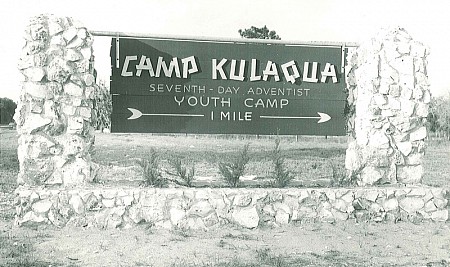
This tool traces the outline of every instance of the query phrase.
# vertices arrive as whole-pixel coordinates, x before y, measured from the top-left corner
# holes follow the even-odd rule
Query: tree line
[[[450,141],[450,94],[438,97],[433,97],[430,103],[429,110],[428,118],[427,118],[429,126],[430,131],[435,133],[437,137],[441,137],[445,138]]]
[[[17,107],[16,103],[12,100],[8,98],[0,98],[0,124],[3,125],[13,122],[13,118],[15,111],[16,107]]]

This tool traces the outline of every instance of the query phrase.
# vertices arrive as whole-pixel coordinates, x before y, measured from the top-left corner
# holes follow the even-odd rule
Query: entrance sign
[[[112,132],[126,132],[236,134],[266,134],[345,135],[346,120],[343,114],[346,100],[344,75],[341,70],[344,50],[341,46],[310,45],[253,42],[246,40],[242,42],[120,37],[112,39],[111,54],[112,76],[110,85],[113,97]]]

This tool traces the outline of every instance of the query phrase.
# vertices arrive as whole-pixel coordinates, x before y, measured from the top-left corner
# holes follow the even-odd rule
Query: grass
[[[180,158],[176,158],[174,159],[169,161],[175,171],[175,176],[177,176],[181,179],[181,183],[186,186],[188,187],[192,187],[195,174],[195,166],[193,165],[188,169],[181,159]]]
[[[165,135],[159,136],[148,134],[99,134],[96,138],[96,153],[93,157],[94,161],[110,169],[110,173],[103,171],[103,180],[110,174],[116,174],[121,171],[119,177],[127,177],[132,173],[136,174],[136,179],[142,179],[142,168],[136,167],[136,159],[147,158],[152,148],[158,151],[159,165],[160,170],[173,169],[169,159],[178,158],[187,159],[196,166],[195,172],[197,176],[221,177],[217,167],[219,162],[226,162],[232,160],[245,144],[250,143],[250,160],[246,166],[246,173],[267,178],[273,168],[270,153],[273,149],[273,138],[263,137],[258,139],[253,136],[242,137]],[[300,137],[298,141],[293,137],[281,137],[283,144],[283,155],[286,168],[294,175],[293,185],[316,185],[319,178],[333,179],[332,163],[339,167],[344,161],[347,144],[345,138]],[[187,262],[177,262],[172,266],[229,266],[233,267],[252,266],[367,266],[372,264],[370,257],[362,258],[334,250],[329,250],[324,252],[292,254],[286,255],[262,248],[253,252],[253,259],[241,259],[237,257],[226,259],[214,259],[197,265]],[[15,131],[0,130],[0,221],[9,223],[14,216],[13,199],[13,192],[16,187],[16,180],[19,167],[17,159],[17,137]],[[21,232],[13,235],[6,231],[0,231],[0,266],[76,266],[39,260],[34,246],[48,237],[37,233],[25,234]],[[424,184],[436,186],[450,187],[450,142],[439,140],[429,140],[424,160],[425,171]],[[232,244],[236,241],[253,241],[251,236],[240,234],[229,234],[221,237],[226,244]],[[190,237],[189,233],[179,232],[173,241],[187,241]],[[333,172],[335,177],[341,177],[338,169]],[[447,248],[449,244],[444,244],[440,247]]]
[[[450,142],[443,139],[435,139],[437,138],[427,141],[427,147],[425,153],[424,161],[425,175],[423,183],[432,186],[439,186],[450,187],[450,168],[449,164],[450,160]]]
[[[272,163],[274,166],[271,177],[270,185],[274,187],[278,187],[280,188],[287,187],[294,177],[292,175],[290,171],[286,168],[285,159],[281,152],[280,143],[281,142],[279,138],[275,138],[275,146],[271,154],[272,158]]]
[[[138,164],[142,167],[143,175],[143,184],[146,186],[151,186],[162,187],[166,185],[167,183],[167,179],[163,177],[159,168],[159,157],[157,153],[154,149],[151,149],[148,158],[145,158],[138,160]]]
[[[214,184],[198,181],[192,181],[192,186],[227,186],[223,183],[218,167],[218,162],[231,162],[245,145],[250,143],[249,155],[250,159],[246,167],[245,175],[254,175],[257,179],[253,181],[245,181],[243,186],[257,186],[264,183],[264,178],[270,177],[273,167],[271,155],[273,151],[275,137],[263,136],[256,138],[256,136],[192,135],[164,135],[142,134],[96,134],[96,149],[92,159],[103,167],[99,172],[100,180],[131,180],[142,181],[142,168],[136,165],[137,160],[149,158],[149,152],[153,149],[157,151],[161,170],[173,170],[172,160],[179,158],[187,160],[190,164],[195,165],[195,178],[209,177],[213,180]],[[346,137],[319,137],[301,136],[297,137],[281,136],[285,169],[290,171],[293,178],[290,186],[331,186],[333,182],[338,182],[345,157],[345,151],[347,147]],[[450,152],[450,142],[434,139],[428,141],[424,159],[425,175],[423,183],[427,185],[438,186],[450,186]],[[15,189],[17,174],[19,167],[17,159],[17,137],[15,131],[2,129],[0,133],[0,192],[11,192]],[[332,165],[339,167],[334,173]]]
[[[219,170],[225,181],[229,186],[233,187],[237,187],[241,184],[240,179],[244,174],[246,166],[250,159],[249,152],[249,145],[247,142],[237,156],[233,160],[229,162],[219,162]]]
[[[138,170],[133,170],[133,160],[146,157],[145,152],[153,148],[158,151],[161,160],[160,165],[161,169],[173,171],[172,160],[178,158],[188,159],[189,163],[195,165],[195,177],[210,178],[214,181],[213,185],[199,181],[194,181],[194,186],[228,186],[223,180],[218,167],[219,162],[233,162],[236,158],[238,153],[246,144],[250,142],[249,161],[245,167],[245,175],[256,176],[255,181],[242,181],[244,186],[257,186],[257,184],[264,184],[264,179],[272,175],[273,165],[271,154],[273,150],[274,138],[253,139],[249,137],[245,139],[224,139],[220,136],[213,137],[209,136],[183,136],[179,135],[165,136],[154,136],[150,134],[115,134],[111,135],[100,135],[96,137],[96,152],[93,158],[97,162],[103,165],[116,166],[123,169],[127,168],[131,172],[113,176],[122,179],[132,176],[141,176]],[[328,139],[320,138],[301,137],[298,143],[293,137],[281,137],[283,144],[283,150],[284,164],[293,177],[292,186],[313,186],[329,184],[332,174],[328,161],[344,162],[346,144],[343,138]],[[111,170],[103,170],[103,176],[112,176],[108,175]]]
[[[214,259],[208,262],[204,262],[200,264],[190,263],[184,260],[176,262],[171,265],[173,267],[247,267],[292,267],[296,266],[309,267],[327,267],[332,266],[336,267],[343,266],[373,266],[368,262],[363,259],[354,257],[350,255],[345,255],[338,251],[332,250],[326,251],[322,254],[310,253],[302,253],[291,256],[282,254],[278,254],[272,251],[268,248],[264,248],[260,249],[256,249],[254,253],[254,260],[246,260],[235,257],[223,260],[219,259]]]
[[[29,234],[18,234],[14,235],[9,233],[0,233],[0,266],[17,267],[31,267],[66,266],[76,267],[78,265],[70,264],[66,264],[44,261],[40,260],[38,255],[37,255],[34,247],[34,243],[38,243],[52,236],[42,234],[42,232],[38,231],[34,231]]]
[[[271,155],[275,137],[261,137],[257,139],[253,136],[238,137],[191,135],[165,135],[159,136],[148,134],[113,134],[96,136],[96,144],[97,150],[94,156],[95,161],[104,165],[110,164],[129,168],[133,167],[133,159],[145,157],[151,147],[157,150],[161,160],[160,165],[162,169],[173,170],[170,159],[179,158],[188,159],[195,167],[195,177],[208,177],[215,181],[213,185],[196,181],[192,182],[194,186],[227,186],[223,182],[218,167],[218,162],[232,162],[245,144],[250,143],[249,155],[250,159],[245,168],[245,175],[256,175],[255,181],[243,181],[244,186],[256,186],[264,183],[264,178],[272,176],[273,166]],[[343,172],[343,164],[345,160],[345,151],[347,147],[346,137],[303,137],[299,137],[297,142],[294,137],[281,136],[285,168],[290,171],[293,179],[289,185],[294,186],[314,187],[319,186],[332,186],[332,181],[339,182],[340,173]],[[424,162],[425,172],[423,184],[437,186],[450,186],[450,167],[448,163],[450,159],[450,142],[430,140],[427,147]],[[131,173],[125,173],[117,177],[128,177]],[[332,166],[338,167],[334,171]]]

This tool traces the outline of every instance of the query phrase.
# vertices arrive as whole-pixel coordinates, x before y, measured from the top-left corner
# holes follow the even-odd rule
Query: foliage
[[[245,30],[239,29],[238,31],[241,37],[251,39],[270,39],[281,40],[281,38],[277,35],[275,31],[269,31],[269,29],[265,26],[261,28],[258,28],[252,25],[250,29],[243,29]]]
[[[353,171],[348,175],[346,170],[344,164],[336,164],[331,161],[330,162],[332,173],[331,186],[339,187],[346,186],[352,186],[356,185],[357,180],[358,180],[356,176],[361,171],[364,166],[360,167],[360,169],[355,171]]]
[[[257,253],[256,257],[259,263],[271,266],[280,267],[284,266],[288,266],[288,264],[284,257],[281,255],[273,255],[269,248],[265,248],[263,249],[257,249],[256,252]]]
[[[430,112],[428,116],[429,127],[431,131],[441,134],[443,133],[447,138],[447,140],[450,140],[450,95],[444,96],[433,98],[430,104]]]
[[[95,129],[97,130],[110,129],[111,125],[112,101],[112,97],[109,90],[104,81],[100,81],[100,82],[94,95],[93,102],[93,108],[95,115],[96,120],[94,124]]]
[[[13,118],[15,111],[16,107],[17,107],[16,103],[12,100],[8,98],[0,98],[0,124],[8,124],[12,122],[13,122]]]
[[[39,255],[36,251],[34,244],[42,242],[47,238],[53,237],[47,234],[42,234],[42,231],[36,230],[38,231],[28,231],[27,234],[19,234],[13,231],[2,233],[0,233],[0,266],[34,266],[38,267],[57,266],[61,266],[61,263],[55,262],[50,262],[44,261],[39,259]]]
[[[275,140],[275,145],[274,150],[273,150],[271,155],[273,164],[274,165],[274,169],[271,176],[272,180],[270,183],[273,187],[283,188],[287,186],[292,180],[294,178],[290,171],[286,169],[285,161],[284,163],[285,158],[281,153],[280,143],[280,139],[277,137]]]
[[[231,162],[225,162],[227,163],[221,162],[219,164],[219,170],[224,179],[229,186],[234,187],[238,187],[240,183],[240,178],[244,173],[246,165],[249,162],[250,158],[248,154],[249,144],[247,143],[243,148],[235,159]]]
[[[187,167],[182,163],[181,159],[177,158],[175,159],[170,161],[170,162],[172,166],[175,170],[177,175],[182,179],[186,186],[191,187],[192,187],[192,183],[194,179],[195,171],[195,167],[196,166],[192,165],[188,172]]]
[[[138,163],[143,169],[144,186],[151,186],[162,187],[166,185],[167,183],[167,179],[163,178],[159,167],[159,158],[157,152],[153,149],[151,149],[150,155],[149,159],[142,159],[138,161]]]

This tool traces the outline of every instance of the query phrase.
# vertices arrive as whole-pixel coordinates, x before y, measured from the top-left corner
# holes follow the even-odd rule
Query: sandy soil
[[[352,221],[333,224],[325,223],[313,223],[297,224],[276,228],[266,228],[250,230],[230,226],[212,229],[208,231],[155,230],[149,225],[141,225],[132,229],[103,230],[67,227],[60,229],[47,225],[16,228],[13,224],[14,211],[13,194],[17,163],[15,135],[2,133],[0,172],[1,179],[0,202],[0,266],[237,266],[430,266],[435,267],[450,266],[450,223],[428,223],[414,224],[409,222],[389,223],[359,223]],[[99,135],[96,159],[102,159],[105,166],[126,166],[131,159],[144,156],[148,148],[158,145],[163,156],[174,148],[183,151],[182,156],[203,154],[209,161],[199,161],[199,170],[203,162],[216,162],[211,151],[217,151],[226,157],[235,153],[248,140],[207,140],[209,147],[205,153],[204,142],[193,137],[183,138],[164,137],[165,143],[152,136]],[[322,149],[323,143],[317,155],[314,142],[290,143],[287,153],[290,158],[304,152],[307,163],[301,171],[303,175],[312,176],[330,171],[326,164],[331,155],[336,161],[342,158],[345,144],[333,141],[332,150]],[[430,184],[448,186],[448,146],[437,145],[431,147],[427,155],[428,177],[432,177]],[[253,144],[254,152],[264,154],[271,149],[273,140],[263,140]]]
[[[310,223],[274,228],[267,228],[250,230],[230,227],[218,228],[207,231],[156,230],[146,225],[131,229],[100,230],[93,228],[88,229],[67,227],[63,229],[57,229],[51,226],[27,227],[16,228],[10,222],[0,221],[0,235],[17,236],[34,239],[34,258],[43,262],[53,263],[53,266],[214,266],[224,262],[236,261],[247,264],[258,264],[261,254],[268,253],[273,257],[282,257],[283,266],[447,266],[442,262],[450,263],[450,223],[425,223],[417,225],[405,222],[397,223],[358,223],[351,221],[334,224],[324,223]],[[0,261],[0,266],[9,262],[5,259]]]

